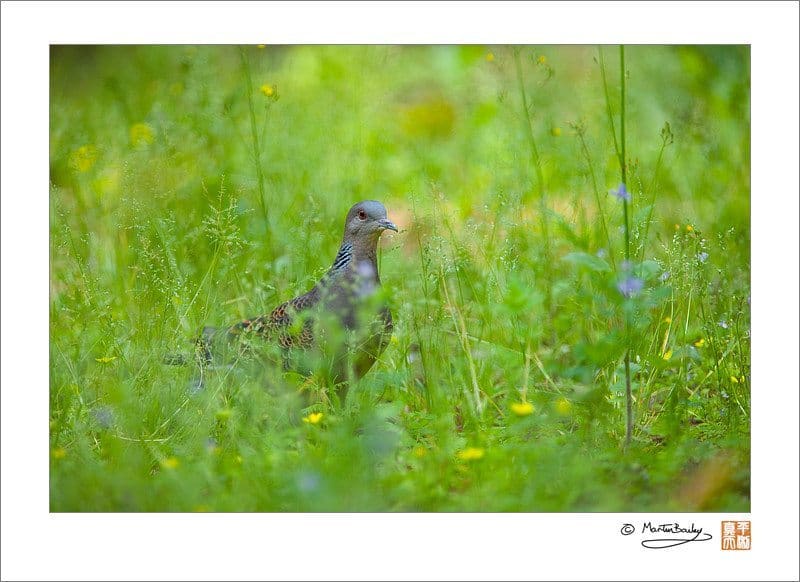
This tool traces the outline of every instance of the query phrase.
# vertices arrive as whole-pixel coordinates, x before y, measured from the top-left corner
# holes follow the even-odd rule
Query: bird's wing
[[[303,323],[302,328],[298,331],[291,329],[298,313],[312,309],[320,302],[320,291],[315,287],[308,292],[278,306],[269,314],[242,321],[229,328],[229,334],[238,335],[242,333],[253,333],[269,338],[276,338],[283,348],[299,347],[305,349],[311,347],[313,340],[312,320],[306,319]]]

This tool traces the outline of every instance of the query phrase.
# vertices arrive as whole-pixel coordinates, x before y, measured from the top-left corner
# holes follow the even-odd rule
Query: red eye
[[[357,215],[359,219],[364,220],[366,219],[366,212],[362,209],[360,210],[359,210]]]

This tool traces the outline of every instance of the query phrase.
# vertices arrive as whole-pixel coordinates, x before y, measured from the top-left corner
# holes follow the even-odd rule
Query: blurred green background
[[[738,46],[627,46],[625,119],[633,267],[623,265],[622,201],[607,193],[621,182],[615,144],[621,128],[619,48],[579,46],[52,46],[50,76],[50,209],[51,215],[50,486],[52,511],[749,511],[750,48]],[[192,368],[163,366],[164,354],[191,351],[191,340],[205,323],[219,325],[266,312],[313,285],[335,257],[347,208],[361,199],[380,199],[402,231],[381,240],[381,277],[395,317],[395,338],[381,359],[341,407],[295,397],[319,387],[269,365],[240,365],[209,377],[205,390],[191,394]],[[634,441],[625,451],[623,352],[631,346],[635,421]],[[641,293],[625,299],[617,287],[627,270],[644,284]]]

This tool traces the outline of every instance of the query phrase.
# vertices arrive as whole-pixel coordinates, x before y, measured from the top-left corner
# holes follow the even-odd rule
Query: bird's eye
[[[357,215],[359,219],[364,220],[366,219],[366,212],[362,209],[358,211]]]

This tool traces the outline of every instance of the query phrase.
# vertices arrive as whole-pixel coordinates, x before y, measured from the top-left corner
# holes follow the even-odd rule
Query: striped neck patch
[[[352,251],[353,247],[352,243],[348,242],[342,245],[337,254],[331,269],[333,271],[339,271],[347,267],[352,260],[353,255]]]

